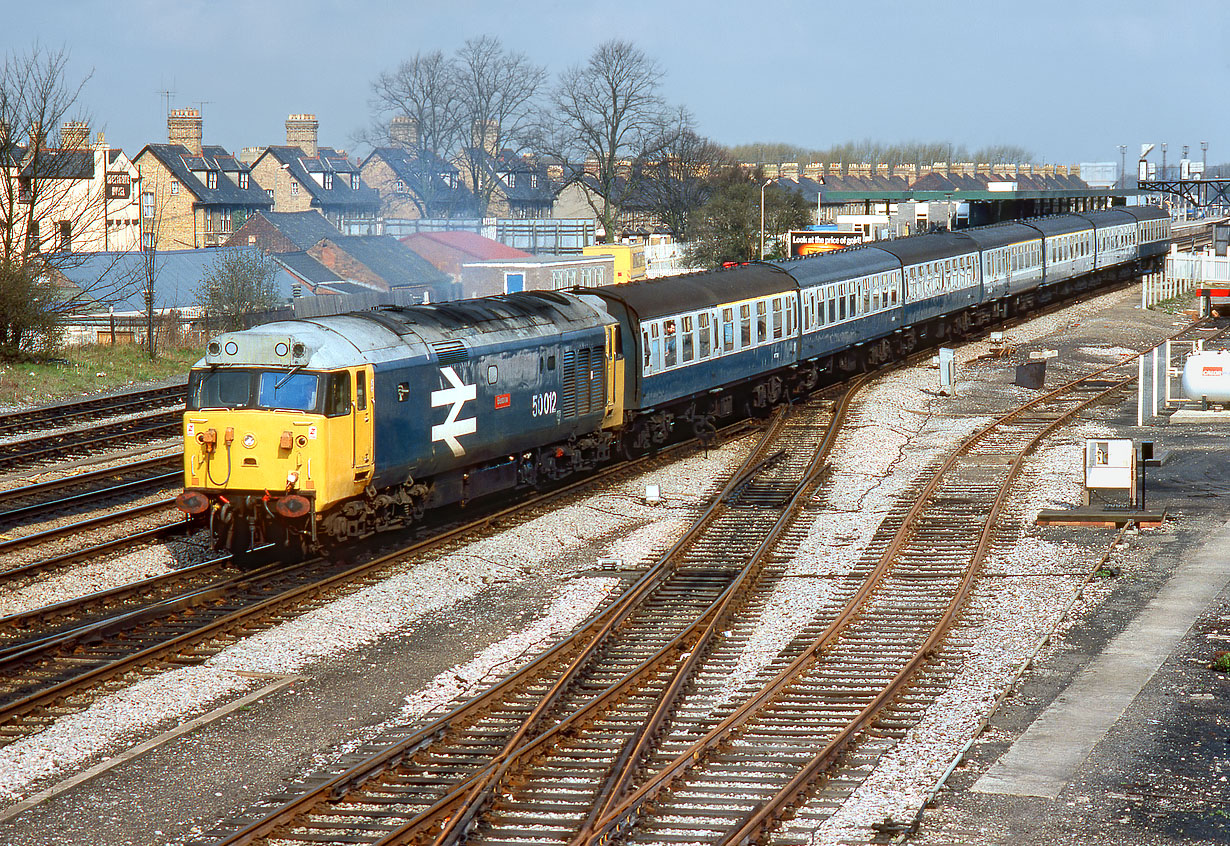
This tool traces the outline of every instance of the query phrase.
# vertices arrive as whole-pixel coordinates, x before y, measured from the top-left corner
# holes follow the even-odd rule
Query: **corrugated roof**
[[[61,262],[58,271],[71,282],[86,291],[116,291],[115,295],[103,300],[101,311],[112,305],[117,312],[144,311],[143,289],[145,282],[145,254],[138,252],[100,252],[75,255],[71,261]],[[155,306],[160,309],[187,308],[197,305],[197,290],[219,256],[231,251],[260,255],[256,247],[222,247],[190,250],[160,250],[155,253]],[[294,278],[279,267],[274,278],[278,298],[290,300]]]

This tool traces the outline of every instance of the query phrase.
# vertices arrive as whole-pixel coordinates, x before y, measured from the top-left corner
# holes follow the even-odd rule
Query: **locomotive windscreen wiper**
[[[274,390],[276,391],[282,387],[292,376],[304,367],[304,364],[294,366],[279,382],[275,383]]]

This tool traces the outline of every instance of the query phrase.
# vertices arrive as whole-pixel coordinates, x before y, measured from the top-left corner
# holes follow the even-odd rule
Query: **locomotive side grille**
[[[590,413],[590,394],[589,385],[590,363],[590,349],[583,349],[578,351],[577,370],[577,415]]]
[[[577,395],[576,372],[576,352],[572,350],[566,350],[563,355],[562,392],[561,410],[563,417],[575,417],[577,413],[576,404]]]
[[[590,410],[596,412],[605,410],[605,388],[603,347],[595,347],[592,352],[589,389],[590,387]]]
[[[434,342],[429,345],[436,354],[440,364],[451,364],[468,360],[469,352],[461,340]]]

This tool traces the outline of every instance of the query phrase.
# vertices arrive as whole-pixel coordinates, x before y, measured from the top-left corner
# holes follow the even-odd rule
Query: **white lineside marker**
[[[659,484],[647,484],[645,488],[645,504],[652,505],[662,504],[662,500]]]

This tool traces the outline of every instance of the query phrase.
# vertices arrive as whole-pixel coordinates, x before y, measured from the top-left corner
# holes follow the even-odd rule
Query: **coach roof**
[[[779,267],[768,263],[755,263],[724,270],[639,281],[584,290],[577,293],[594,293],[606,299],[623,303],[640,321],[717,306],[722,304],[798,290],[792,277]]]

